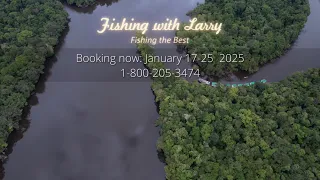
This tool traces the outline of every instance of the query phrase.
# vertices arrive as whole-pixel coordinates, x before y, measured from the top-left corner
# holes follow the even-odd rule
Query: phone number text
[[[145,69],[139,69],[131,68],[130,70],[122,69],[121,70],[121,74],[123,78],[149,78],[147,77],[156,78],[160,78],[179,77],[186,77],[184,78],[195,76],[195,77],[199,77],[200,75],[199,69],[191,69],[193,68],[187,69],[183,69],[177,68],[172,70],[170,69],[151,69],[153,70]]]

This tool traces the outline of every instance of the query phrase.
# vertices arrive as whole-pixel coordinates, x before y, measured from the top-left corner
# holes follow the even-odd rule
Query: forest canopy
[[[159,104],[159,118],[156,123],[160,128],[160,137],[157,144],[158,150],[164,154],[166,165],[165,170],[167,179],[174,180],[192,180],[196,179],[203,180],[226,179],[252,180],[261,179],[287,180],[298,179],[320,179],[320,68],[310,70],[304,73],[299,72],[278,83],[267,84],[259,83],[253,86],[237,87],[233,88],[225,86],[213,87],[195,82],[191,83],[178,78],[156,78],[151,86],[156,96],[156,100]],[[143,58],[145,53],[154,54],[152,48],[143,44],[136,44]],[[163,63],[149,63],[146,68],[163,68]]]
[[[79,7],[84,6],[86,6],[94,4],[97,0],[65,0],[68,4],[73,5],[75,5]]]
[[[23,108],[27,106],[27,100],[35,89],[35,85],[38,81],[41,73],[43,73],[44,65],[46,58],[54,55],[54,46],[58,44],[58,39],[67,25],[68,19],[68,15],[60,1],[56,0],[18,0],[14,1],[0,1],[0,153],[7,147],[7,139],[9,135],[18,125],[22,114]],[[78,6],[84,6],[96,3],[104,5],[112,3],[112,1],[80,0],[63,0],[70,4],[74,4]]]
[[[118,0],[63,0],[67,2],[67,4],[72,5],[76,5],[78,7],[82,7],[80,8],[89,6],[91,7],[95,5],[99,5],[101,6],[108,5],[106,6],[112,5],[110,4],[120,1]]]
[[[6,141],[8,136],[13,129],[18,127],[18,123],[21,118],[22,110],[27,104],[27,100],[34,89],[40,75],[43,71],[46,58],[53,55],[54,51],[54,47],[57,43],[62,31],[66,27],[68,20],[68,14],[64,11],[63,6],[58,0],[19,0],[17,1],[0,1],[0,149],[1,153],[5,149],[7,145]]]
[[[210,76],[217,76],[221,77],[227,75],[231,72],[244,71],[251,73],[258,71],[260,66],[284,54],[285,52],[297,38],[305,23],[310,12],[308,0],[240,0],[207,0],[203,3],[187,14],[192,17],[197,17],[198,21],[220,22],[223,23],[221,32],[217,36],[215,33],[187,31],[182,29],[176,33],[179,37],[190,37],[190,43],[185,45],[190,54],[213,54],[215,61],[211,62],[205,62],[197,61],[201,71]],[[220,54],[243,54],[245,61],[236,63],[220,62],[221,57]]]
[[[168,87],[156,81],[152,87],[160,104],[160,116],[157,123],[161,128],[161,136],[158,142],[158,149],[164,153],[166,165],[165,170],[167,178],[171,180],[194,179],[204,180],[225,179],[253,180],[260,179],[288,180],[297,179],[320,179],[320,69],[312,69],[305,73],[298,73],[278,83],[268,84],[258,84],[252,87],[229,88],[225,86],[214,88],[207,85],[195,83],[191,84],[180,79]]]
[[[160,104],[160,117],[157,123],[161,128],[161,136],[158,142],[158,149],[164,153],[166,162],[165,168],[167,179],[174,180],[197,179],[202,180],[225,179],[320,179],[320,69],[312,69],[305,73],[298,73],[278,83],[268,84],[260,84],[250,87],[229,88],[224,86],[215,88],[197,83],[189,83],[179,78],[161,79],[155,79],[152,87]],[[297,0],[291,1],[268,1],[254,0],[233,2],[220,0],[213,3],[209,1],[195,9],[190,15],[203,20],[218,20],[225,24],[223,36],[213,36],[207,33],[196,33],[178,32],[181,36],[186,35],[191,36],[191,41],[188,47],[189,51],[195,53],[244,53],[250,58],[242,64],[224,64],[220,63],[199,64],[209,74],[222,75],[226,71],[246,70],[250,72],[256,71],[258,66],[283,53],[297,37],[304,24],[309,11],[306,1]],[[21,112],[34,88],[43,70],[46,57],[53,55],[53,47],[58,43],[58,39],[67,22],[67,14],[59,1],[51,0],[26,0],[22,1],[0,1],[0,151],[6,147],[6,140],[10,132],[17,126],[21,116]],[[143,53],[152,53],[152,49],[140,44],[138,49]],[[164,67],[160,62],[146,65],[152,68]],[[90,0],[78,2],[90,3]],[[77,1],[67,1],[72,3]]]

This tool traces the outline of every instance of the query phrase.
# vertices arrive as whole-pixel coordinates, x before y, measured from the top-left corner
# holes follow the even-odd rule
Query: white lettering
[[[82,54],[77,54],[77,63],[81,63],[82,61]]]

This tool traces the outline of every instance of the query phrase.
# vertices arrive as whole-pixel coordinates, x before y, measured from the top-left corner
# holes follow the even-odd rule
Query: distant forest
[[[214,62],[203,62],[199,59],[196,63],[205,74],[211,76],[216,76],[221,77],[226,76],[232,72],[245,71],[252,73],[257,72],[260,66],[284,54],[287,49],[291,47],[292,43],[296,40],[305,23],[310,12],[309,4],[308,0],[267,0],[239,0],[235,1],[231,0],[207,0],[203,3],[187,14],[192,17],[197,17],[198,21],[206,21],[223,23],[221,33],[217,35],[214,33],[187,31],[182,29],[176,33],[179,37],[190,37],[190,43],[185,46],[190,54],[198,54],[198,58],[202,54],[213,54]],[[243,54],[245,61],[241,63],[227,62],[219,62],[223,57],[219,54]],[[235,55],[230,58],[237,60]]]
[[[65,0],[68,4],[75,5],[80,7],[82,6],[86,6],[94,4],[97,0]]]
[[[110,5],[113,3],[111,2],[116,2],[120,0],[63,0],[65,1],[69,4],[72,5],[76,5],[78,7],[85,7],[95,5],[102,5],[100,6],[106,5]]]

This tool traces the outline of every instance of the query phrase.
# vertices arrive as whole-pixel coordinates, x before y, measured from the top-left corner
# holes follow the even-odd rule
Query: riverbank
[[[73,5],[78,7],[83,8],[90,6],[96,3],[97,0],[65,0],[69,5]]]
[[[105,6],[103,5],[109,6],[113,3],[120,1],[118,0],[66,0],[62,2],[65,3],[69,6],[78,10],[81,11],[85,9],[91,9],[91,7],[95,7],[99,5],[100,6]]]
[[[14,151],[5,165],[6,179],[10,180],[21,179],[53,179],[74,178],[79,180],[96,179],[102,178],[107,179],[163,179],[163,165],[158,162],[155,151],[154,143],[158,137],[158,132],[153,123],[158,117],[153,103],[154,97],[151,92],[149,83],[132,82],[128,80],[110,80],[120,76],[116,66],[111,68],[104,66],[98,67],[76,65],[69,62],[74,56],[69,49],[86,48],[101,48],[110,50],[115,47],[127,47],[130,34],[122,33],[107,33],[102,36],[96,36],[96,29],[100,28],[100,17],[110,15],[119,19],[123,17],[136,17],[141,20],[154,22],[162,20],[164,16],[172,17],[184,13],[191,5],[186,5],[190,1],[159,1],[155,2],[139,1],[127,1],[123,3],[120,2],[108,8],[99,6],[84,13],[65,6],[72,21],[70,25],[70,32],[66,38],[63,47],[56,55],[57,59],[54,66],[46,74],[47,82],[40,85],[34,98],[31,103],[33,107],[28,118],[31,122],[31,126],[20,141],[15,144]],[[198,87],[190,90],[177,82],[175,91],[164,91],[162,84],[153,84],[153,88],[158,86],[157,102],[163,95],[170,103],[164,102],[165,107],[161,107],[158,114],[170,121],[165,115],[172,116],[178,114],[172,122],[185,123],[182,117],[189,112],[198,113],[197,104],[207,102],[201,95],[206,95],[203,89]],[[288,62],[274,70],[270,68],[265,70],[274,75],[271,79],[263,76],[248,81],[254,81],[266,78],[269,81],[275,81],[278,74],[281,70],[281,79],[291,73],[284,74],[286,69],[294,71],[291,62],[304,63],[311,59],[309,55],[301,58],[293,58]],[[194,96],[204,102],[190,103],[183,101]],[[316,60],[308,65],[303,66],[299,65],[299,70],[317,66]],[[174,5],[180,7],[174,11],[170,9],[166,10],[162,8]],[[315,42],[318,37],[311,33],[307,33],[313,37],[310,42]],[[224,94],[217,94],[219,102],[225,102],[218,97],[228,95]],[[169,134],[167,139],[168,145],[173,137]],[[125,11],[134,6],[138,6],[133,11]],[[224,104],[216,104],[220,108],[225,108]],[[130,47],[134,56],[136,48]],[[163,133],[168,135],[165,124]],[[179,139],[179,133],[175,133],[175,139]],[[181,106],[181,102],[189,105],[187,107]],[[83,74],[92,78],[83,79]],[[245,101],[252,105],[258,102]],[[314,27],[307,27],[312,31],[316,31]],[[144,68],[141,64],[133,68]],[[193,123],[193,117],[190,118],[189,124]],[[125,48],[122,52],[128,52]],[[271,95],[264,98],[272,98]],[[185,113],[181,113],[181,108]],[[174,154],[170,156],[175,158]],[[92,82],[96,80],[100,82]]]
[[[60,49],[55,55],[56,60],[52,66],[42,78],[46,79],[45,83],[38,84],[36,93],[31,102],[32,107],[28,116],[30,126],[21,139],[13,146],[13,151],[4,165],[5,180],[26,179],[45,179],[52,180],[69,178],[81,180],[94,179],[130,179],[134,180],[147,179],[162,180],[165,176],[162,162],[158,161],[155,143],[159,136],[158,130],[154,125],[154,120],[158,116],[154,102],[154,97],[150,88],[150,81],[144,81],[138,80],[134,83],[121,77],[121,68],[143,68],[142,64],[126,64],[114,66],[105,65],[84,65],[77,63],[75,58],[77,53],[86,53],[88,49],[94,52],[101,50],[106,55],[111,54],[116,50],[126,55],[136,55],[136,47],[128,42],[128,37],[135,34],[123,33],[107,33],[102,36],[97,34],[96,30],[101,26],[100,18],[108,13],[117,18],[124,17],[139,17],[139,14],[148,14],[148,17],[163,17],[153,10],[144,8],[133,11],[121,11],[138,2],[126,1],[121,1],[110,6],[97,6],[93,12],[78,12],[68,6],[64,6],[64,10],[68,12],[70,20],[69,31]],[[153,22],[154,18],[147,20]],[[119,77],[115,80],[111,77]],[[181,12],[185,11],[182,6]]]
[[[196,83],[192,83],[176,78],[172,79],[168,85],[166,79],[155,79],[152,89],[156,95],[156,100],[159,104],[159,112],[160,116],[157,123],[161,130],[161,135],[158,142],[158,150],[164,153],[166,178],[171,180],[182,179],[214,179],[223,178],[232,179],[236,177],[250,180],[259,179],[276,179],[285,178],[292,179],[298,177],[312,179],[320,178],[319,158],[311,160],[310,157],[316,157],[318,147],[320,142],[313,138],[307,141],[313,135],[320,136],[319,125],[317,121],[320,117],[320,91],[320,69],[311,69],[304,73],[297,73],[278,83],[266,84],[261,83],[247,87],[238,87],[232,88],[223,86],[214,88]],[[153,54],[152,48],[147,45],[137,45],[142,54],[148,53]],[[146,67],[163,68],[163,65],[150,63]],[[299,171],[290,167],[299,165]],[[301,114],[310,119],[301,119]]]
[[[63,5],[58,1],[54,2],[50,1],[45,1],[40,3],[36,10],[32,12],[27,11],[33,3],[29,1],[29,4],[25,3],[22,9],[18,3],[19,9],[11,9],[10,13],[14,13],[17,11],[26,10],[21,13],[20,17],[29,17],[29,19],[24,21],[20,19],[20,26],[28,30],[21,31],[16,40],[10,39],[10,45],[6,41],[8,37],[3,36],[2,39],[4,43],[1,44],[2,53],[0,53],[2,58],[10,58],[14,59],[16,56],[20,58],[22,62],[14,61],[10,64],[1,63],[0,68],[2,71],[0,81],[3,88],[15,89],[9,94],[4,91],[0,94],[3,102],[0,105],[0,109],[3,110],[12,111],[12,113],[9,112],[5,113],[0,110],[1,120],[3,124],[0,128],[0,161],[5,161],[7,158],[8,137],[14,130],[19,131],[25,131],[24,127],[19,126],[20,121],[25,118],[25,115],[29,108],[28,102],[30,97],[35,93],[35,87],[39,80],[40,76],[45,68],[46,61],[51,61],[55,51],[60,42],[62,33],[67,27],[70,20],[67,13],[64,9]],[[67,3],[83,8],[95,4],[110,4],[109,1],[97,1],[93,0],[89,1],[76,0],[70,1],[68,0]],[[28,50],[31,48],[37,48],[41,50],[32,53]],[[10,83],[6,83],[7,78],[12,78],[17,79]],[[7,105],[7,96],[10,101],[14,101],[15,104]],[[15,95],[18,99],[10,99],[11,95]],[[28,74],[32,75],[28,77],[23,77],[23,74]],[[38,14],[41,10],[46,11],[46,13]],[[34,29],[38,27],[45,27],[38,30]],[[20,52],[18,52],[13,48],[18,48]],[[41,24],[34,25],[32,24],[41,22]],[[22,69],[21,65],[26,66],[26,68]],[[1,7],[6,7],[3,3]],[[26,87],[21,89],[21,85]],[[19,29],[19,27],[11,27],[14,28]],[[24,26],[25,23],[29,26]],[[21,81],[18,83],[14,81]],[[44,21],[43,17],[46,17]],[[8,143],[14,143],[14,139],[13,142]]]
[[[22,110],[27,104],[28,99],[35,89],[35,85],[38,81],[40,76],[43,72],[45,60],[54,55],[54,47],[58,44],[58,40],[62,32],[66,28],[68,21],[68,14],[65,12],[61,3],[57,1],[51,1],[43,1],[34,8],[34,2],[29,1],[23,5],[5,1],[0,3],[1,11],[11,15],[2,18],[0,22],[5,22],[5,28],[2,29],[1,43],[1,62],[0,66],[1,72],[0,79],[1,85],[0,100],[0,118],[1,122],[0,129],[0,152],[4,151],[8,145],[6,142],[9,135],[14,129],[19,127],[19,121],[21,120]],[[2,161],[7,157],[1,156]],[[12,8],[4,8],[9,6]]]
[[[242,71],[247,72],[251,74],[257,72],[261,66],[279,57],[283,56],[294,43],[298,37],[305,24],[310,13],[310,9],[309,2],[304,0],[297,2],[285,2],[281,1],[277,2],[273,1],[267,2],[263,1],[259,2],[253,2],[237,1],[237,3],[232,4],[228,2],[214,2],[209,0],[202,4],[187,14],[192,18],[196,17],[201,21],[215,21],[223,23],[222,31],[220,35],[210,34],[203,32],[193,32],[181,30],[176,33],[180,37],[189,37],[191,42],[185,46],[189,54],[211,54],[216,61],[210,62],[199,60],[195,63],[199,66],[201,71],[212,78],[229,76],[232,73]],[[240,63],[239,57],[234,57],[234,55],[242,54],[244,60]],[[232,59],[226,59],[228,53]]]

